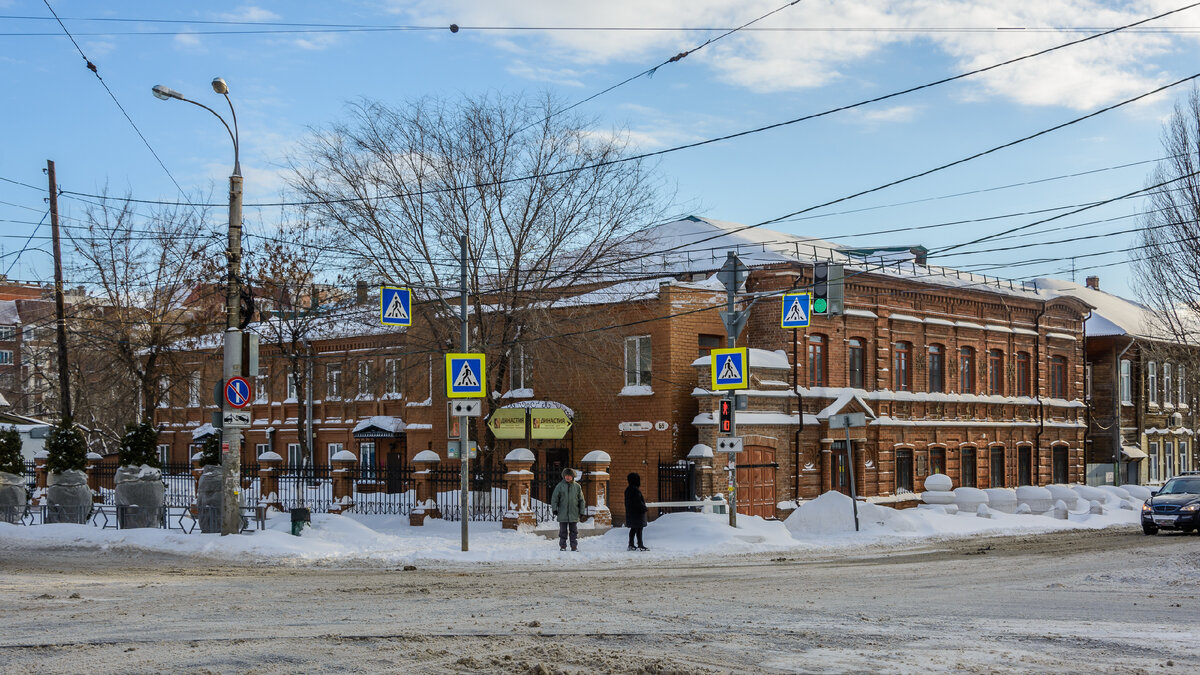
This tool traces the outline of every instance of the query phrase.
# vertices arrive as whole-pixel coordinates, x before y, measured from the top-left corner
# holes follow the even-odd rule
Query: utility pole
[[[459,416],[460,495],[461,543],[461,551],[468,551],[468,539],[469,501],[468,497],[469,481],[469,473],[468,420],[473,418]],[[469,352],[467,285],[467,235],[460,236],[460,315],[461,349],[463,353]]]
[[[242,375],[242,333],[240,329],[241,291],[240,279],[243,181],[239,166],[235,165],[235,172],[230,176],[229,203],[227,289],[227,326],[224,338],[224,363],[223,368],[224,382]],[[240,455],[242,435],[240,427],[226,424],[222,427],[223,504],[222,513],[222,535],[237,534],[241,532],[240,491]],[[235,408],[230,406],[227,392],[223,397],[222,413],[231,413]]]
[[[736,293],[743,276],[744,267],[733,251],[727,253],[727,260],[721,269],[727,296],[727,304],[726,311],[722,313],[722,318],[727,330],[727,347],[736,347],[737,338],[745,324],[748,312],[739,312],[735,310]],[[732,528],[737,526],[737,489],[736,454],[727,454],[728,459],[729,485],[728,494],[729,524]],[[736,390],[729,393],[730,413],[730,437],[736,438],[737,434],[736,413],[737,401]],[[750,365],[746,363],[742,366],[747,369]]]
[[[72,417],[67,354],[67,345],[62,266],[55,166],[53,160],[47,160],[47,170],[49,186],[49,203],[53,246],[55,294],[58,370],[60,390],[60,413],[64,423],[69,423]]]

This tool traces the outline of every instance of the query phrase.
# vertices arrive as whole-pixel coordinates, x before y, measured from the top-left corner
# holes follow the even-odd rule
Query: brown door
[[[761,446],[748,446],[737,458],[737,509],[739,513],[765,517],[775,517],[776,500],[775,478],[778,465],[774,462],[774,450]]]

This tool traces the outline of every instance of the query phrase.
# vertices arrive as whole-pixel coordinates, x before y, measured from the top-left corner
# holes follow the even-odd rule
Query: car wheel
[[[1143,525],[1143,531],[1145,535],[1156,535],[1158,532],[1158,527],[1151,525]]]

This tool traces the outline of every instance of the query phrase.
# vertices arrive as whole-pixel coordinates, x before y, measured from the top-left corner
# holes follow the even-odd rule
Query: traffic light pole
[[[728,491],[729,526],[737,527],[737,477],[736,454],[731,452],[728,456],[729,486]],[[727,267],[731,261],[733,265],[733,273],[728,275],[726,279],[727,305],[727,316],[731,318],[735,317],[735,301],[739,275],[737,270],[741,263],[731,251],[727,259]],[[736,419],[736,390],[729,393],[730,415],[730,429],[729,436],[735,439],[737,434]],[[727,335],[727,347],[736,347],[738,328],[738,321],[726,321]],[[745,363],[742,368],[748,368],[749,364]]]

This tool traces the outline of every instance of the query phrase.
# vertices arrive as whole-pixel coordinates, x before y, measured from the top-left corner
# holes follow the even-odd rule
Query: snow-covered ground
[[[313,514],[313,522],[299,538],[291,535],[288,514],[272,514],[265,529],[246,536],[224,537],[155,529],[107,530],[81,525],[0,526],[0,548],[12,551],[68,547],[83,549],[179,554],[240,561],[251,559],[282,564],[357,565],[366,563],[403,564],[451,564],[468,562],[558,564],[565,555],[582,562],[736,556],[755,553],[821,551],[870,547],[905,547],[937,540],[985,535],[1013,535],[1137,524],[1141,502],[1110,497],[1101,514],[1090,514],[1083,500],[1065,521],[1046,515],[991,513],[989,518],[979,517],[973,512],[950,515],[939,508],[897,510],[873,504],[859,503],[860,532],[854,531],[850,499],[834,491],[804,504],[784,522],[739,514],[737,528],[729,528],[726,515],[691,513],[666,514],[651,523],[644,532],[649,552],[626,551],[628,530],[618,527],[602,535],[581,538],[579,553],[560,553],[556,541],[537,534],[502,530],[498,522],[470,522],[468,552],[461,551],[459,522],[429,519],[423,527],[411,527],[406,516]]]

